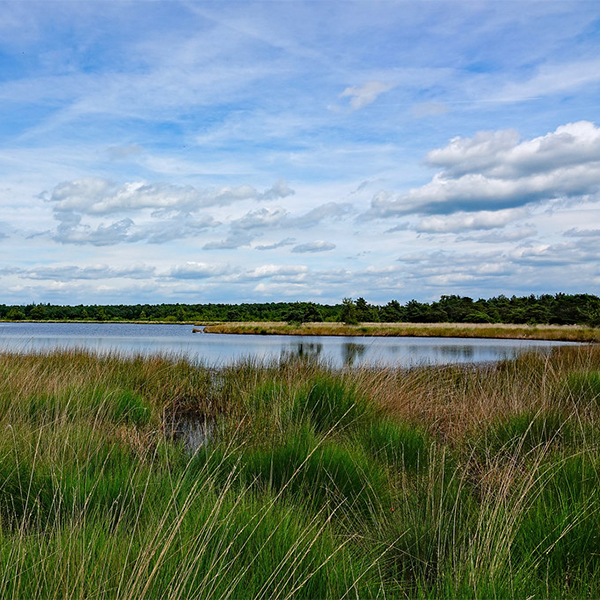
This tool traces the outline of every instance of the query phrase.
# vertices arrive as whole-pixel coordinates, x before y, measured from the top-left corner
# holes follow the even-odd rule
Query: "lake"
[[[247,358],[266,361],[288,356],[318,357],[336,367],[351,366],[392,366],[407,367],[426,364],[480,363],[512,358],[525,351],[548,352],[554,347],[570,343],[533,340],[392,337],[283,336],[239,335],[192,333],[193,325],[171,324],[71,323],[0,323],[0,349],[21,353],[79,348],[102,352],[116,351],[127,354],[167,354],[183,356],[210,366],[222,366]]]

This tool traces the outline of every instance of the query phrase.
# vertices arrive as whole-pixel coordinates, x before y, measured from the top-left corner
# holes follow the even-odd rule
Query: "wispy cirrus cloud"
[[[375,301],[426,299],[444,293],[481,294],[586,291],[599,284],[597,223],[600,219],[597,101],[600,91],[599,3],[586,1],[521,3],[517,12],[510,3],[457,1],[452,3],[390,2],[383,12],[378,2],[210,2],[116,3],[55,0],[51,3],[4,3],[0,25],[0,193],[3,302],[186,301],[230,301],[362,297]]]
[[[363,108],[376,101],[380,95],[394,88],[395,84],[386,83],[379,81],[369,81],[360,86],[347,87],[340,95],[341,98],[350,98],[350,108],[355,111]]]

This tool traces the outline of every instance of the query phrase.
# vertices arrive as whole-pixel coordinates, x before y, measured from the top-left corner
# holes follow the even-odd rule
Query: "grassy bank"
[[[206,333],[252,334],[273,335],[309,335],[360,336],[443,337],[529,339],[584,342],[589,343],[600,341],[600,329],[582,326],[539,325],[483,324],[439,323],[435,324],[403,323],[365,323],[358,325],[346,325],[342,323],[306,323],[298,325],[276,322],[258,323],[225,323],[208,325],[205,329]]]
[[[23,356],[0,353],[0,584],[4,597],[193,598],[494,597],[600,597],[600,346],[560,347],[547,358],[534,354],[486,367],[428,367],[403,371],[374,369],[337,372],[311,361],[283,361],[262,367],[248,362],[217,370],[170,358],[132,358],[71,352]]]

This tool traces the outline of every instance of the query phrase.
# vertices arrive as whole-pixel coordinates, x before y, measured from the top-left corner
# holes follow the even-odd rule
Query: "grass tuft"
[[[283,360],[264,365],[247,361],[218,370],[172,357],[97,356],[77,351],[24,355],[0,354],[0,581],[4,597],[25,598],[315,598],[600,597],[600,405],[596,388],[600,371],[600,347],[561,348],[547,356],[530,354],[494,365],[435,368],[334,370],[316,360]]]

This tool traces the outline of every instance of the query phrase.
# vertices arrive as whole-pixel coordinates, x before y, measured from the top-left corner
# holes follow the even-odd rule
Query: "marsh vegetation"
[[[600,597],[600,347],[560,347],[547,356],[528,354],[517,359],[483,366],[332,370],[314,360],[281,360],[265,366],[246,361],[219,370],[171,357],[130,357],[72,352],[0,356],[0,580],[5,597],[230,598],[457,597]]]
[[[514,339],[582,342],[600,342],[600,329],[581,325],[526,325],[504,324],[446,323],[363,323],[355,325],[340,323],[305,323],[251,322],[249,323],[223,323],[207,325],[203,330],[208,333],[278,335],[331,336],[359,337],[364,336],[389,337],[437,337]]]

